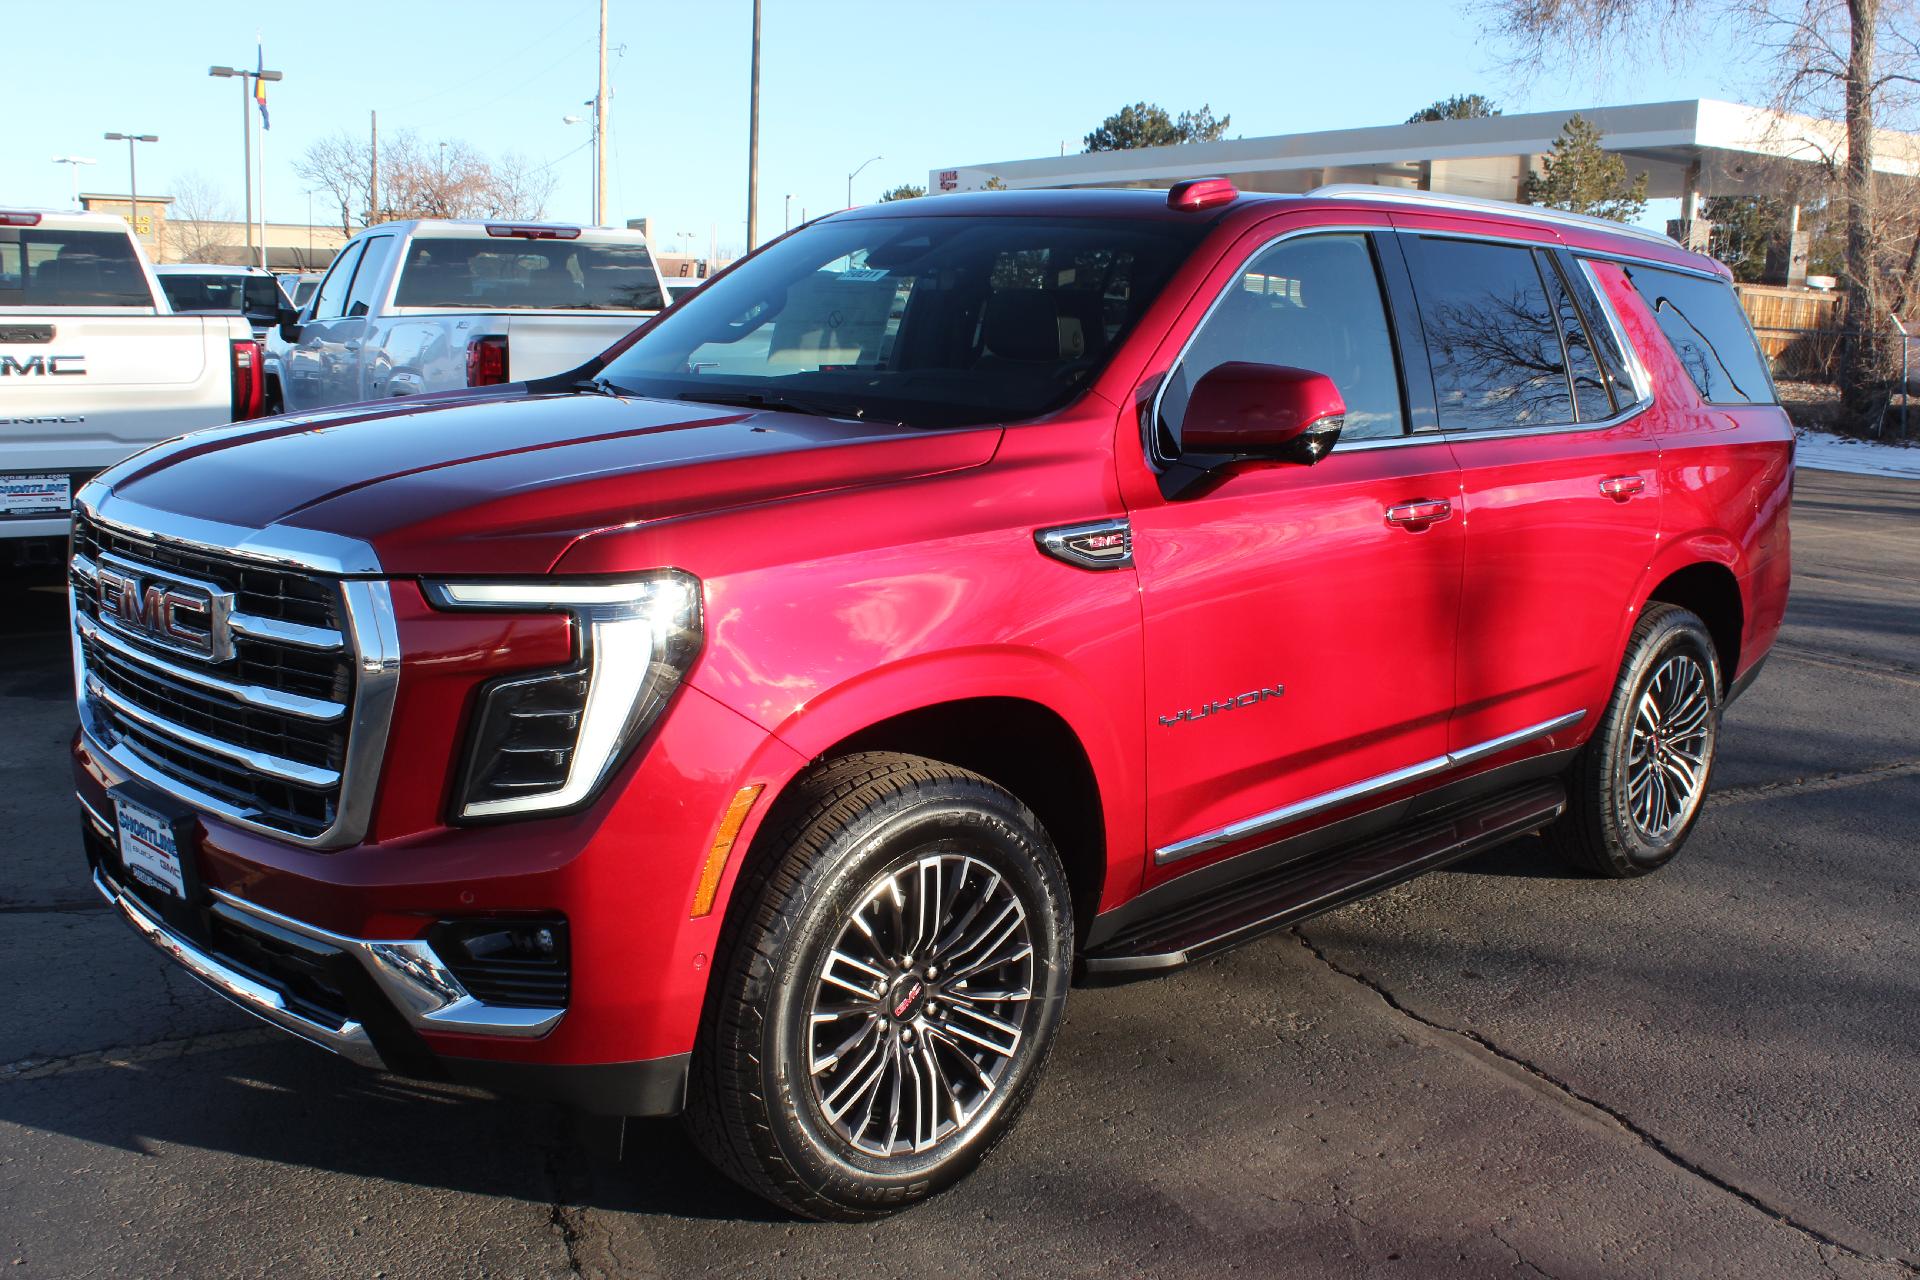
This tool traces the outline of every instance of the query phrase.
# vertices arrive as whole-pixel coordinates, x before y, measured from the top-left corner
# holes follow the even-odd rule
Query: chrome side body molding
[[[1154,863],[1163,866],[1246,840],[1344,805],[1495,756],[1507,750],[1573,726],[1585,717],[1585,711],[1575,711],[1454,752],[1319,794],[1156,849]]]

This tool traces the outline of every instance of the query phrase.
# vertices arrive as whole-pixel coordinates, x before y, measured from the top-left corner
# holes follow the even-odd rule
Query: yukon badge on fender
[[[1158,716],[1161,726],[1171,726],[1184,721],[1199,721],[1221,712],[1254,705],[1283,696],[1285,689],[1284,685],[1276,684],[1223,700],[1205,703],[1198,708],[1184,709],[1172,714]]]

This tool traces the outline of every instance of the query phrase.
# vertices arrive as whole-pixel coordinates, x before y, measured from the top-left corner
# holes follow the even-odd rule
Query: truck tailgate
[[[652,315],[628,312],[597,313],[559,312],[541,313],[513,312],[501,314],[501,321],[509,340],[509,374],[515,381],[544,377],[574,368],[608,348]]]
[[[0,468],[0,472],[96,468],[111,464],[147,444],[193,429],[225,423],[231,416],[229,336],[240,337],[240,322],[222,317],[176,316],[35,316],[0,313]]]

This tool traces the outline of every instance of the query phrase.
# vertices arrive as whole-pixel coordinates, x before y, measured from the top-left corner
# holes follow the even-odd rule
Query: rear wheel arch
[[[1672,604],[1692,612],[1705,624],[1716,650],[1723,695],[1737,674],[1745,633],[1745,604],[1738,579],[1728,566],[1717,561],[1697,561],[1666,574],[1647,595],[1647,602]]]

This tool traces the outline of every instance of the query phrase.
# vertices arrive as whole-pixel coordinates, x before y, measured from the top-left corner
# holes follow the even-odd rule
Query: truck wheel
[[[1065,875],[1048,835],[1023,803],[979,775],[925,758],[863,752],[820,765],[768,818],[761,857],[744,873],[723,933],[693,1065],[686,1122],[694,1141],[718,1167],[745,1187],[802,1216],[846,1220],[877,1218],[933,1195],[971,1171],[1003,1135],[1032,1092],[1061,1016],[1071,969],[1073,928]]]
[[[1598,727],[1567,773],[1569,801],[1566,813],[1546,830],[1549,840],[1573,863],[1607,877],[1626,878],[1651,873],[1672,859],[1687,839],[1701,811],[1715,755],[1721,706],[1721,687],[1717,656],[1710,635],[1698,616],[1674,605],[1650,604],[1633,630],[1619,679]]]

